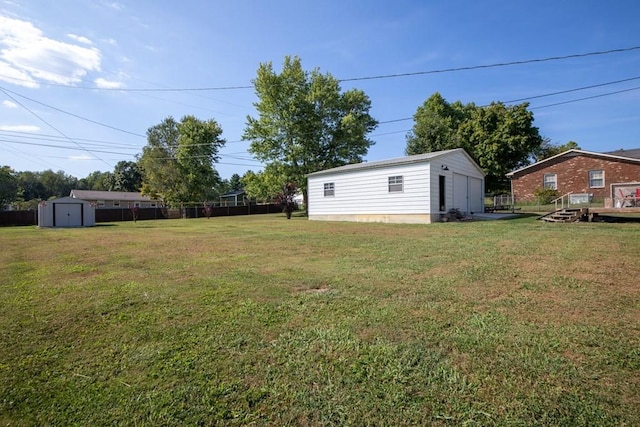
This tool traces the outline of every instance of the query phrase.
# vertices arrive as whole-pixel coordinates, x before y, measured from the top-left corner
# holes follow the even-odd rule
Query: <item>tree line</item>
[[[254,103],[256,116],[247,116],[243,140],[250,142],[249,152],[266,166],[259,172],[249,171],[241,177],[236,173],[228,180],[222,180],[214,166],[219,161],[219,151],[225,144],[220,125],[213,119],[201,120],[193,116],[185,116],[179,121],[169,117],[147,130],[147,143],[135,161],[120,161],[111,172],[93,172],[87,178],[77,179],[61,171],[17,172],[6,166],[0,168],[0,206],[18,202],[32,207],[34,202],[68,195],[71,189],[119,191],[139,191],[168,205],[211,200],[225,192],[244,189],[250,197],[266,200],[275,198],[293,183],[307,200],[306,174],[347,164],[361,162],[374,142],[368,136],[379,124],[370,114],[371,101],[363,91],[356,89],[342,90],[338,79],[317,69],[304,71],[300,58],[286,56],[280,73],[275,71],[271,62],[260,64],[253,84],[258,101]],[[409,155],[463,147],[486,173],[486,190],[496,192],[508,189],[505,173],[571,148],[580,148],[574,141],[560,146],[541,136],[527,103],[509,106],[497,101],[483,107],[456,101],[451,103],[435,92],[415,111],[413,128],[406,136],[405,154]]]

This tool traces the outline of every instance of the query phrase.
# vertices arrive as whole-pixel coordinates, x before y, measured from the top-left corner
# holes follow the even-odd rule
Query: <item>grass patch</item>
[[[547,224],[528,218],[506,221],[405,225],[312,222],[300,217],[287,221],[280,215],[123,223],[86,229],[0,228],[0,335],[0,424],[13,425],[368,425],[640,425],[640,265],[640,224]]]

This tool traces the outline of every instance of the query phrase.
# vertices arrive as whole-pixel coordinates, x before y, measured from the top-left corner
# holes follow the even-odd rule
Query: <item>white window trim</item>
[[[105,201],[103,200],[97,200],[96,202],[96,206],[99,207],[105,207]]]
[[[114,207],[120,207],[120,202],[119,200],[115,200],[112,202],[113,206]]]
[[[550,188],[554,190],[558,190],[557,175],[556,173],[544,173],[543,176],[543,188]],[[552,176],[554,177],[553,182],[553,187],[548,186],[547,184],[549,183],[546,178]]]
[[[391,193],[403,192],[404,190],[404,180],[402,175],[397,175],[395,176],[389,176],[388,179],[388,192]]]
[[[589,188],[605,188],[605,171],[602,169],[599,169],[595,170],[590,170],[588,173],[589,184]],[[594,173],[595,172],[600,172],[602,177],[603,178],[598,178],[598,180],[601,179],[602,181],[602,185],[592,185],[592,181],[594,180],[592,177],[592,173]]]
[[[329,183],[324,183],[323,188],[324,186],[324,197],[335,197],[335,183],[333,182],[327,182]]]

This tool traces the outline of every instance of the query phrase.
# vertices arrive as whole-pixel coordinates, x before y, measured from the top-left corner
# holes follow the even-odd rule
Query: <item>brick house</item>
[[[511,190],[517,201],[535,201],[534,191],[545,187],[557,190],[559,195],[572,193],[570,197],[574,198],[573,203],[594,200],[603,201],[611,207],[618,207],[627,206],[631,203],[640,205],[640,156],[640,149],[623,150],[601,153],[572,149],[544,160],[511,172],[506,175],[511,181]],[[632,200],[626,203],[625,199]]]

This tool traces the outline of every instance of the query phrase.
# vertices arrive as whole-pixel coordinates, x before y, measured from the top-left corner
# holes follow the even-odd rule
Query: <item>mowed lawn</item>
[[[311,222],[301,217],[288,221],[281,215],[117,223],[82,229],[0,228],[0,425],[303,425],[447,425],[488,426],[493,425],[640,426],[640,224],[546,224],[531,218],[502,221],[408,225]]]

